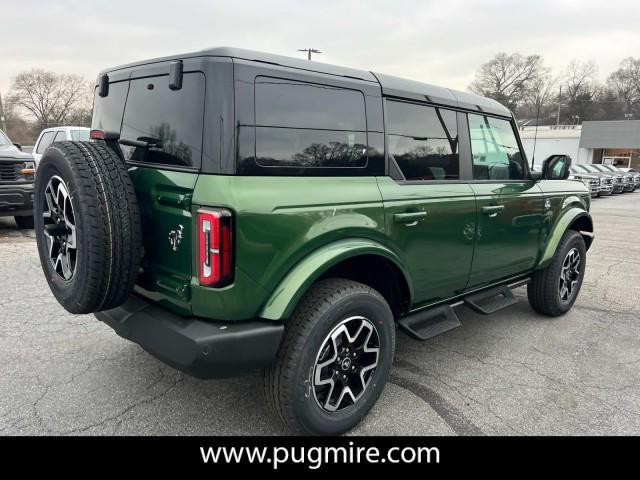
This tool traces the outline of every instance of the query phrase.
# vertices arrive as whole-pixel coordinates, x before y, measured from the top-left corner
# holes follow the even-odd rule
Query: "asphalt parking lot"
[[[487,318],[462,307],[457,308],[463,327],[421,344],[399,332],[392,378],[374,409],[353,434],[489,434],[640,434],[640,198],[640,192],[593,200],[592,212],[596,226],[596,241],[589,253],[587,275],[575,308],[562,318],[551,319],[534,314],[524,297],[518,305]],[[33,231],[18,231],[11,217],[0,219],[0,434],[124,434],[151,435],[282,434],[284,429],[267,410],[262,399],[258,375],[226,380],[206,381],[194,380],[164,365],[90,316],[71,316],[54,301],[40,269]]]

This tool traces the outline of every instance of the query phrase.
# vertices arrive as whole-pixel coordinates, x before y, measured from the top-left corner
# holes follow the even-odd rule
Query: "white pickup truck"
[[[32,154],[37,166],[46,149],[53,143],[59,141],[73,140],[74,141],[88,141],[89,137],[90,129],[85,127],[71,126],[63,126],[59,127],[53,127],[42,130],[34,146]]]

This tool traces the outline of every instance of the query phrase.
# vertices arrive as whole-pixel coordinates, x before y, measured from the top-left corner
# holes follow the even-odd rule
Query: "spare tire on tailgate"
[[[140,216],[134,188],[124,161],[105,144],[66,141],[53,143],[45,152],[37,170],[34,203],[35,228],[41,265],[54,296],[65,309],[76,314],[107,310],[121,305],[131,293],[139,271],[141,252],[141,235]]]

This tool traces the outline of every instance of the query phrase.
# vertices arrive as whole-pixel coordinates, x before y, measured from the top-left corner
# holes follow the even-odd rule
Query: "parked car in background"
[[[620,171],[633,174],[634,178],[634,181],[636,185],[636,188],[640,187],[640,172],[638,172],[638,170],[632,168],[624,167],[617,167]]]
[[[633,186],[632,177],[628,175],[623,172],[618,171],[614,169],[607,169],[604,165],[598,164],[593,164],[589,166],[595,170],[602,173],[614,175],[617,183],[621,184],[622,188],[622,192],[626,192],[633,191]]]
[[[59,127],[53,127],[42,130],[33,148],[33,157],[37,166],[45,150],[53,143],[59,141],[73,140],[74,141],[88,141],[89,137],[90,129],[85,127],[73,126],[63,126]]]
[[[594,167],[602,171],[615,173],[620,174],[624,175],[625,191],[633,192],[637,187],[637,180],[640,180],[640,176],[637,176],[633,173],[624,171],[621,169],[612,165],[596,164],[595,163]]]
[[[577,181],[581,182],[588,188],[592,198],[593,197],[599,196],[602,194],[607,194],[607,187],[601,185],[601,178],[597,176],[592,174],[580,173],[574,173],[572,170],[568,179]],[[612,186],[608,190],[608,194],[610,194],[612,190]]]
[[[601,180],[601,186],[607,187],[611,186],[611,193],[622,193],[624,190],[624,176],[609,172],[603,172],[597,169],[591,164],[578,164],[571,166],[571,172],[577,174],[589,174],[598,176]]]
[[[35,166],[33,158],[30,154],[22,152],[19,144],[13,144],[4,132],[0,129],[0,216],[14,216],[16,222],[20,228],[33,228],[33,190]]]

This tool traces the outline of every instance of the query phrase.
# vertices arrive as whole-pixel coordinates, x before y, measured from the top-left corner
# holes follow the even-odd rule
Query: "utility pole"
[[[318,50],[311,48],[308,48],[304,49],[299,49],[296,51],[307,52],[308,56],[307,57],[309,61],[313,58],[311,58],[312,53],[314,53],[321,54],[322,52]]]
[[[558,105],[557,116],[557,120],[556,127],[559,127],[560,119],[560,113],[562,102],[562,87],[560,84],[559,90]]]
[[[7,130],[6,125],[6,121],[5,116],[1,93],[0,94],[0,119],[2,122],[2,129],[5,133]]]

